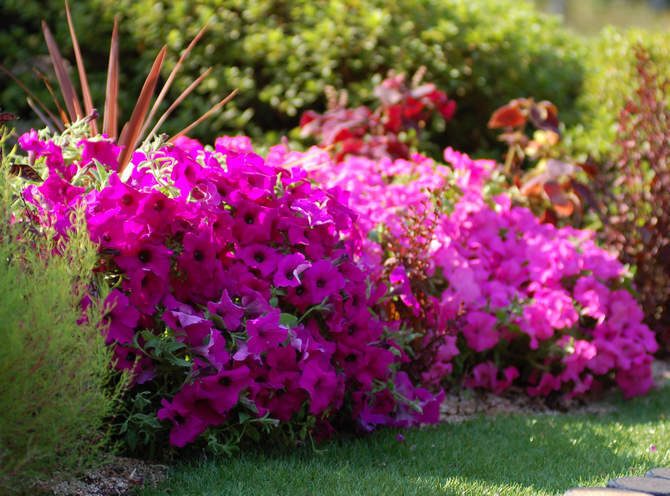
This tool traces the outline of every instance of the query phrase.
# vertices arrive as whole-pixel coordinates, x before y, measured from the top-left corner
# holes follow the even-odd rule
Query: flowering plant
[[[23,193],[36,219],[65,236],[72,210],[83,206],[91,239],[99,244],[101,257],[97,271],[115,287],[107,299],[107,343],[114,346],[114,367],[134,373],[133,404],[145,406],[128,417],[144,420],[153,407],[152,429],[142,428],[148,442],[169,426],[171,444],[182,448],[208,431],[221,446],[229,446],[261,424],[266,429],[279,423],[302,425],[303,436],[328,434],[332,421],[354,421],[366,431],[377,425],[409,425],[437,420],[439,397],[413,385],[397,367],[406,357],[393,337],[393,329],[372,309],[387,289],[369,276],[358,261],[361,242],[354,212],[346,206],[347,195],[337,189],[322,190],[311,185],[301,167],[277,167],[252,152],[248,138],[218,138],[213,150],[187,138],[178,138],[171,147],[159,143],[154,151],[136,151],[132,158],[133,170],[125,184],[117,175],[119,147],[104,137],[91,139],[77,135],[77,127],[51,139],[46,131],[25,133],[18,141],[29,156],[25,163],[46,180],[28,186]],[[122,430],[132,429],[127,418]]]
[[[543,224],[528,209],[514,206],[492,161],[475,161],[451,149],[444,150],[447,168],[415,153],[410,160],[374,160],[352,156],[339,163],[317,148],[303,155],[277,148],[278,162],[301,160],[314,179],[327,187],[339,187],[351,193],[350,206],[360,214],[358,223],[363,233],[363,260],[367,262],[375,281],[385,281],[392,289],[393,298],[387,302],[381,314],[398,319],[401,327],[410,333],[414,352],[405,368],[426,385],[447,385],[457,382],[499,393],[514,384],[524,387],[529,395],[582,395],[598,384],[613,379],[627,397],[644,394],[653,383],[650,365],[657,346],[653,333],[642,323],[643,314],[631,294],[630,276],[615,257],[594,244],[593,233]]]

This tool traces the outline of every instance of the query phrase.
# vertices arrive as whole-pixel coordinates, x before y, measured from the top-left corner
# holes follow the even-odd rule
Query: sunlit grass
[[[142,492],[140,496],[171,495],[283,494],[292,495],[370,495],[407,494],[543,496],[557,495],[574,486],[604,486],[610,478],[629,475],[642,475],[651,468],[670,464],[670,387],[627,403],[616,399],[617,410],[604,416],[568,414],[554,415],[483,417],[460,424],[447,424],[419,430],[403,431],[404,441],[398,440],[398,430],[386,430],[364,438],[332,441],[321,446],[323,453],[314,453],[309,449],[289,452],[271,448],[245,453],[229,459],[203,461],[183,465],[175,469],[170,479],[159,488]]]

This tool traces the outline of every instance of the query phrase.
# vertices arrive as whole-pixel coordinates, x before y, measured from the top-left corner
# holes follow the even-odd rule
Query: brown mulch
[[[141,460],[121,457],[113,457],[110,462],[78,479],[58,482],[53,481],[44,485],[43,490],[56,496],[129,496],[135,493],[136,488],[155,486],[167,477],[169,466],[149,463]]]
[[[601,415],[613,411],[614,407],[606,401],[599,401],[586,403],[561,401],[550,404],[543,398],[528,398],[521,390],[511,390],[502,396],[465,390],[448,394],[440,407],[440,422],[458,423],[481,415],[490,416],[501,414],[555,414],[567,411],[580,414],[596,414]],[[166,478],[169,467],[161,464],[154,464],[131,458],[114,457],[111,462],[77,480],[47,484],[43,489],[55,496],[131,496],[141,487],[154,486]],[[666,386],[670,384],[670,362],[654,361],[653,368],[655,381],[658,386]]]

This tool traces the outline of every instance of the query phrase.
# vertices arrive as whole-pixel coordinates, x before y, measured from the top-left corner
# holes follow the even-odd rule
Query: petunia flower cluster
[[[629,275],[613,255],[595,245],[593,233],[541,223],[528,209],[513,205],[496,180],[496,165],[493,161],[474,160],[449,148],[443,152],[447,167],[415,153],[410,160],[372,160],[355,155],[338,162],[318,147],[306,153],[290,152],[283,147],[274,148],[267,160],[273,163],[302,163],[315,181],[328,187],[338,187],[350,193],[350,205],[359,215],[358,224],[364,234],[362,257],[375,281],[384,281],[391,287],[394,298],[386,313],[400,321],[401,326],[421,335],[408,368],[425,385],[448,385],[460,381],[466,386],[501,393],[512,385],[523,386],[530,396],[560,393],[570,397],[584,394],[596,386],[614,380],[626,397],[645,394],[652,385],[651,362],[658,345],[630,291]]]
[[[378,425],[406,426],[437,421],[442,395],[414,386],[405,372],[396,370],[407,357],[393,338],[393,327],[372,310],[387,291],[385,286],[372,278],[360,261],[361,243],[356,213],[347,206],[348,194],[337,188],[323,189],[312,185],[302,167],[272,164],[252,152],[248,138],[218,138],[213,150],[185,137],[150,152],[136,151],[132,159],[134,170],[126,183],[115,173],[119,148],[107,138],[70,140],[62,136],[56,140],[32,131],[19,139],[32,164],[42,167],[43,183],[28,186],[23,193],[38,218],[65,236],[73,209],[84,208],[91,239],[100,244],[100,271],[114,286],[106,301],[106,337],[115,354],[114,367],[132,372],[134,391],[161,391],[160,404],[153,413],[169,431],[170,444],[181,448],[217,428],[249,418],[270,419],[286,423],[312,418],[316,436],[331,430],[330,421],[345,416],[367,431]]]

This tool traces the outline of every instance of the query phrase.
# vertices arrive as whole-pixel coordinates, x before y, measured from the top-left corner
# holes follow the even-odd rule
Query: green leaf
[[[295,315],[287,313],[282,313],[280,316],[280,325],[291,328],[296,327],[298,324],[298,319]]]

